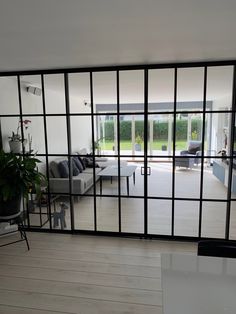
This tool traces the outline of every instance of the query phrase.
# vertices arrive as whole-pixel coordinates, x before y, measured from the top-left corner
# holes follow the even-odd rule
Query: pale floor
[[[144,178],[141,174],[141,167],[139,163],[136,172],[136,185],[133,184],[132,178],[130,178],[130,198],[123,197],[121,200],[121,232],[144,233],[144,203],[143,199],[132,198],[132,196],[143,196],[144,192]],[[199,202],[190,200],[188,201],[175,201],[175,211],[174,215],[175,219],[175,235],[190,236],[198,236],[199,212]],[[210,202],[204,201],[202,211],[202,236],[207,237],[224,238],[225,234],[226,202]],[[150,199],[148,202],[148,232],[152,234],[160,234],[167,235],[171,234],[172,200],[166,200]],[[154,197],[172,197],[172,167],[171,163],[153,163],[151,176],[148,177],[148,195]],[[97,230],[102,231],[118,231],[118,198],[110,197],[100,197],[99,192],[99,181],[97,184],[97,191],[98,195],[96,199],[97,215]],[[194,198],[198,199],[200,194],[200,167],[195,166],[193,169],[177,168],[175,174],[175,196],[185,198]],[[93,196],[89,197],[89,193],[94,193],[90,190],[86,197],[82,197],[74,203],[75,215],[75,228],[85,230],[94,230],[94,201]],[[212,168],[205,166],[204,171],[203,198],[226,200],[227,194],[227,189],[216,177],[212,175]],[[108,179],[103,181],[103,194],[114,196],[118,194],[118,183],[115,179],[112,184]],[[236,239],[236,202],[231,202],[231,212],[230,239]],[[124,197],[127,194],[125,178],[121,178],[121,193]],[[70,215],[68,209],[66,215],[67,228],[70,228]],[[48,229],[48,223],[44,226]],[[32,221],[37,219],[32,217]]]
[[[0,314],[54,314],[58,313],[95,314],[162,314],[162,298],[160,254],[164,252],[179,252],[189,254],[196,254],[197,245],[193,243],[186,243],[162,241],[89,236],[54,234],[32,233],[28,232],[31,250],[27,251],[25,243],[23,242],[0,248],[1,255],[0,262]],[[0,238],[0,245],[5,241],[9,241],[13,236]]]

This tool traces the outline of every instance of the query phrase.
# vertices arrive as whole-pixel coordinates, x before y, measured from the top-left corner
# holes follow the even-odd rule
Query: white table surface
[[[221,258],[189,255],[185,254],[162,254],[161,259],[162,278],[163,298],[163,314],[236,314],[236,259]]]
[[[118,166],[108,166],[108,167],[99,172],[97,175],[102,176],[114,176],[114,177],[118,176]],[[123,177],[127,177],[132,176],[135,171],[137,167],[138,166],[121,166],[120,169],[120,176]]]

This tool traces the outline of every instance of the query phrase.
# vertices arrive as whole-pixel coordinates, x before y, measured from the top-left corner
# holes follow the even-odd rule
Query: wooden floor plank
[[[88,236],[55,234],[28,233],[31,246],[31,251],[27,251],[25,244],[20,243],[0,248],[0,314],[19,314],[24,313],[29,314],[76,314],[141,314],[145,313],[156,314],[162,314],[162,298],[160,253],[165,252],[184,252],[188,254],[196,254],[196,244],[161,241]]]

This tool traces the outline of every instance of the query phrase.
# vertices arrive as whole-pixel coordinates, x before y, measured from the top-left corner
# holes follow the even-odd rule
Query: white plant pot
[[[18,141],[9,141],[10,151],[14,153],[20,153],[22,149],[22,142]]]

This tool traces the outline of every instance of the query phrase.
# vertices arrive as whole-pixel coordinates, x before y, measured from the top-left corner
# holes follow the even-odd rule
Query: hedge
[[[153,135],[154,139],[159,140],[168,140],[168,121],[153,121]],[[188,121],[179,119],[176,122],[176,140],[187,140],[187,127]],[[131,140],[132,121],[120,121],[120,140]],[[202,121],[199,119],[192,119],[192,127],[191,125],[192,133],[192,139],[196,140],[200,140],[201,132],[200,132],[202,125]],[[114,121],[105,121],[104,127],[105,129],[105,136],[106,140],[114,140]],[[139,135],[143,138],[144,121],[135,121],[135,136]],[[101,137],[104,137],[102,127],[101,127],[100,131]]]

